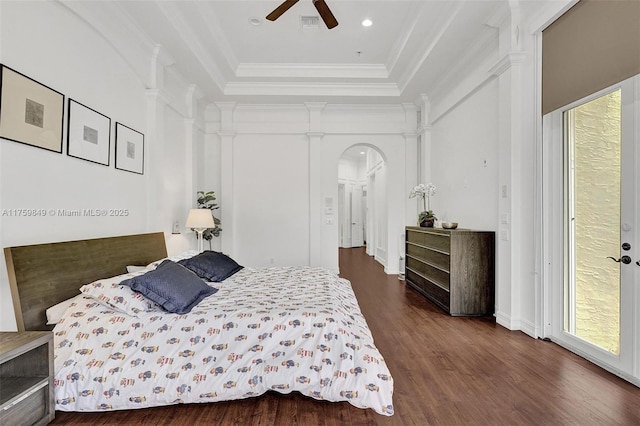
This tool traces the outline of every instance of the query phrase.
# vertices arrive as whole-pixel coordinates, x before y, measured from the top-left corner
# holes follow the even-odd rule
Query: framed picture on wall
[[[56,152],[62,153],[63,116],[64,110],[64,95],[0,63],[0,137],[17,142]]]
[[[67,155],[100,164],[108,166],[110,158],[110,141],[111,119],[108,117],[92,109],[69,98],[68,106]]]
[[[116,122],[116,138],[115,161],[115,167],[118,169],[140,174],[143,174],[144,160],[144,136],[143,134],[120,123]]]

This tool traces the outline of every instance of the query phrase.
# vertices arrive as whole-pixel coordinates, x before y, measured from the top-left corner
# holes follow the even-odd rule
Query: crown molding
[[[238,67],[239,63],[231,47],[223,33],[220,29],[221,27],[217,16],[209,5],[210,2],[204,1],[196,1],[194,6],[198,9],[200,17],[202,17],[203,21],[207,23],[207,29],[212,38],[216,41],[215,45],[222,55],[230,69],[235,69]]]
[[[398,38],[396,42],[391,50],[390,56],[387,62],[387,67],[391,72],[395,69],[400,58],[403,52],[405,52],[407,46],[409,42],[412,38],[424,9],[423,7],[420,11],[416,10],[413,14],[413,20],[405,26],[406,30],[402,36]],[[418,7],[415,4],[414,8]]]
[[[320,83],[287,82],[231,82],[226,85],[224,89],[224,95],[274,95],[325,96],[354,96],[373,97],[377,96],[386,97],[396,97],[400,95],[400,91],[395,83]]]
[[[150,86],[150,77],[149,62],[155,54],[156,44],[122,8],[117,2],[88,2],[68,0],[56,0],[56,3],[65,8],[78,17],[103,38],[128,65],[145,85]],[[117,21],[117,26],[112,24]]]
[[[170,106],[171,102],[167,94],[164,90],[153,88],[155,89],[146,89],[145,94],[148,99],[161,104],[165,106]]]
[[[414,60],[408,65],[405,71],[398,80],[398,84],[403,92],[416,75],[433,50],[438,44],[451,25],[453,21],[460,12],[463,6],[464,2],[454,2],[448,12],[446,18],[441,21],[442,23],[439,28],[434,29],[433,36],[426,38],[431,41],[425,45],[425,49],[423,50],[421,55],[416,55]]]
[[[495,56],[498,48],[498,31],[492,27],[487,26],[487,30],[481,35],[476,38],[474,43],[470,45],[466,51],[461,55],[455,66],[451,68],[433,85],[433,89],[429,95],[429,99],[438,99],[445,96],[461,79],[466,74],[475,69],[479,58],[483,59]]]
[[[268,63],[241,63],[236,70],[236,77],[259,77],[266,78],[270,77],[283,78],[324,78],[363,79],[385,79],[389,77],[389,73],[386,66],[379,64],[322,64]]]
[[[522,64],[525,60],[527,56],[525,52],[519,51],[513,51],[509,52],[503,56],[489,69],[489,73],[495,76],[499,76],[514,65]]]
[[[223,73],[218,66],[218,62],[212,57],[207,48],[203,46],[199,38],[194,32],[182,13],[175,3],[171,2],[155,2],[158,8],[171,24],[185,44],[198,60],[207,74],[218,87],[222,90],[225,84],[226,80]]]
[[[311,111],[321,111],[326,107],[327,103],[325,102],[305,102],[304,104],[310,112]]]

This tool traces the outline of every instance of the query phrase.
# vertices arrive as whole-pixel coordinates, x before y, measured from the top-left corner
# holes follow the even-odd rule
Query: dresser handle
[[[48,382],[47,383],[46,381],[39,384],[34,388],[28,392],[22,395],[14,401],[7,405],[8,406],[3,407],[2,411],[4,411],[8,410],[26,399],[30,396],[37,392],[39,390],[47,386]]]

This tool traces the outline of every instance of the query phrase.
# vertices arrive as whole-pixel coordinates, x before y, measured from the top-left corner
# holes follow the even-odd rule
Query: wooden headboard
[[[146,265],[167,256],[164,233],[153,233],[43,244],[4,248],[4,252],[18,331],[50,330],[54,327],[46,325],[46,308],[79,294],[79,288],[85,284],[101,279],[126,273],[126,265]]]

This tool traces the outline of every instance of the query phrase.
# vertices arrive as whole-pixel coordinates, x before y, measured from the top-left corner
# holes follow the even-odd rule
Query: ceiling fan
[[[329,8],[324,0],[312,0],[313,4],[329,30],[339,25],[336,19]],[[268,15],[265,18],[271,21],[275,21],[277,19],[300,0],[286,0],[281,4]]]

